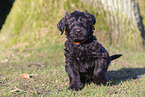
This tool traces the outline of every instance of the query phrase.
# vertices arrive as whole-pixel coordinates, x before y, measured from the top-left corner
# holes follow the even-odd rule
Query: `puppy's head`
[[[87,10],[86,10],[83,12],[75,11],[70,14],[66,12],[65,16],[64,16],[58,24],[58,26],[57,24],[59,30],[61,31],[61,36],[63,33],[65,29],[67,39],[71,40],[69,41],[79,42],[84,40],[88,38],[89,36],[89,35],[93,34],[93,30],[95,29],[94,26],[95,22],[96,24],[95,16],[87,12]]]

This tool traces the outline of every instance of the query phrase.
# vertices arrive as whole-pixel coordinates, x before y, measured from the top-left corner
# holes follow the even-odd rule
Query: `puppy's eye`
[[[83,21],[80,17],[80,21],[82,22]]]
[[[73,23],[74,21],[75,20],[70,20],[70,23]]]
[[[85,23],[86,23],[86,20],[85,19],[81,19],[80,17],[80,22]]]

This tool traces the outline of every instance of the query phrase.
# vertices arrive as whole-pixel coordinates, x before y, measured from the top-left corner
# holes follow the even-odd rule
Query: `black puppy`
[[[65,43],[65,69],[69,77],[70,81],[69,89],[75,90],[79,90],[82,89],[87,82],[92,81],[96,84],[101,84],[106,85],[107,80],[105,74],[105,73],[107,70],[109,63],[113,60],[121,56],[121,54],[117,55],[114,55],[110,57],[108,52],[105,49],[97,40],[93,35],[94,25],[96,22],[95,16],[87,12],[87,10],[86,10],[83,12],[75,11],[70,14],[66,12],[66,14],[58,24],[58,28],[61,32],[61,36],[63,33],[65,29],[67,40]]]

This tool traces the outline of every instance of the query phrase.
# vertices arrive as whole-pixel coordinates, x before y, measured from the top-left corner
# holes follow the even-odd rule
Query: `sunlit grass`
[[[92,83],[88,84],[80,91],[71,91],[67,90],[69,81],[66,72],[65,74],[64,51],[64,47],[65,35],[60,36],[60,32],[57,28],[57,24],[60,19],[64,16],[65,12],[63,8],[65,6],[66,10],[69,12],[76,9],[77,6],[81,11],[85,10],[85,5],[81,3],[81,6],[76,3],[76,7],[72,8],[68,6],[66,1],[64,5],[64,0],[58,0],[57,2],[54,0],[27,0],[27,2],[17,0],[14,4],[10,14],[7,19],[5,25],[4,25],[0,35],[0,84],[0,95],[3,97],[14,97],[19,96],[23,97],[34,96],[54,97],[58,96],[63,97],[74,97],[72,96],[81,97],[96,97],[107,97],[111,96],[116,97],[120,96],[120,97],[124,96],[137,97],[145,95],[144,86],[145,88],[145,67],[144,69],[145,61],[145,56],[144,52],[138,52],[127,48],[110,46],[110,44],[102,43],[111,55],[113,54],[120,53],[124,55],[117,60],[112,62],[108,70],[108,86],[98,86]],[[102,31],[104,26],[106,27],[104,31],[108,31],[105,20],[101,19],[102,15],[98,15],[98,22],[99,22],[96,26],[99,31]],[[27,73],[31,75],[30,79],[23,79],[20,75],[24,73]],[[87,7],[88,11],[93,13],[97,16],[98,13],[91,8]],[[99,27],[99,23],[103,26]],[[30,6],[29,10],[26,9]],[[76,2],[75,0],[71,3]]]
[[[65,73],[64,62],[64,57],[63,52],[64,45],[54,44],[53,45],[49,45],[41,46],[36,48],[32,47],[26,49],[22,51],[17,51],[17,49],[10,50],[10,49],[1,50],[0,62],[0,88],[1,90],[0,95],[7,96],[62,96],[84,96],[82,97],[91,96],[141,96],[145,95],[144,89],[145,85],[145,67],[144,69],[145,62],[144,58],[145,54],[141,52],[136,52],[130,51],[129,50],[127,54],[126,51],[116,49],[116,48],[111,47],[107,47],[110,52],[110,54],[118,53],[119,52],[123,54],[123,56],[117,60],[112,62],[110,65],[107,73],[108,77],[108,85],[106,86],[98,86],[92,83],[86,85],[82,90],[77,92],[73,91],[69,91],[67,90],[68,86],[68,82],[69,82],[67,74]],[[33,76],[29,79],[22,79],[21,74],[24,74],[22,73],[27,73]],[[15,90],[16,88],[21,89],[16,91]],[[135,57],[136,58],[130,57],[130,56],[130,55]],[[7,59],[7,61],[3,60]]]

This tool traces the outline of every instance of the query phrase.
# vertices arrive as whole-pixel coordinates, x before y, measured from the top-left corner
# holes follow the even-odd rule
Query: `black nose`
[[[80,32],[81,30],[80,29],[76,29],[76,32]]]

